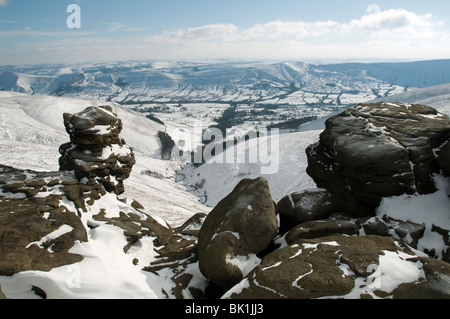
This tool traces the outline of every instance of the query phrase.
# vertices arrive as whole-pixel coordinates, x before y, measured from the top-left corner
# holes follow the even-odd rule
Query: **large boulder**
[[[258,260],[256,255],[267,248],[277,233],[278,229],[275,207],[266,178],[258,178],[254,180],[246,179],[242,180],[230,194],[218,204],[206,218],[199,233],[198,244],[199,267],[203,275],[221,287],[226,289],[230,288],[240,281],[249,267],[255,266]]]
[[[302,192],[296,192],[284,197],[278,202],[277,206],[282,224],[286,224],[295,225],[309,221],[328,218],[336,209],[336,208],[331,201],[331,194],[325,189],[309,189]]]
[[[341,235],[335,235],[318,239],[300,240],[284,248],[277,250],[263,258],[259,266],[254,269],[247,277],[225,294],[223,298],[240,299],[300,299],[323,298],[349,299],[370,298],[450,298],[450,264],[429,258],[416,256],[407,246],[402,245],[391,237],[367,236],[360,236],[352,237]]]
[[[437,191],[430,175],[440,172],[439,157],[436,155],[450,137],[450,121],[448,117],[427,106],[395,103],[380,103],[378,104],[362,104],[329,119],[326,123],[326,130],[320,135],[320,141],[307,149],[308,165],[307,172],[315,181],[319,187],[327,189],[333,195],[333,200],[340,208],[358,216],[371,216],[383,198],[405,194],[428,194]]]
[[[122,129],[122,121],[112,111],[111,106],[103,106],[99,107],[90,107],[79,113],[73,115],[64,113],[64,122],[66,130],[70,136],[71,142],[61,145],[60,150],[60,169],[64,171],[75,171],[76,175],[80,180],[84,178],[95,179],[102,183],[109,192],[113,191],[118,194],[124,192],[123,180],[129,177],[133,166],[136,163],[133,151],[119,135]]]

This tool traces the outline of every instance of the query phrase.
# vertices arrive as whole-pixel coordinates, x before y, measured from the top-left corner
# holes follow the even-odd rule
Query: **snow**
[[[376,300],[381,298],[373,292],[378,291],[386,292],[389,296],[399,285],[403,284],[416,282],[425,277],[422,261],[413,261],[415,256],[404,253],[400,251],[395,252],[391,251],[383,251],[383,254],[380,254],[378,264],[369,265],[368,269],[374,272],[366,278],[360,277],[355,277],[355,285],[352,291],[346,295],[342,296],[327,297],[327,298],[344,299],[358,299],[364,295],[369,295]],[[343,272],[343,276],[355,276],[355,274],[350,270],[346,264],[340,264],[339,267]]]
[[[148,256],[148,252],[153,252],[153,242],[148,239],[140,242],[140,249],[130,254],[124,254],[123,248],[128,242],[123,234],[123,230],[114,226],[99,222],[98,227],[89,230],[89,241],[85,243],[77,242],[69,252],[75,254],[79,254],[84,257],[83,261],[72,265],[52,269],[50,272],[30,271],[19,273],[11,277],[0,277],[0,283],[5,294],[11,298],[27,299],[36,297],[31,290],[32,286],[39,287],[45,291],[48,299],[135,299],[140,298],[153,299],[157,297],[153,291],[158,285],[158,281],[149,274],[141,270],[143,265],[137,266],[133,265],[133,259],[139,257],[143,263],[151,261],[154,257],[153,253]],[[83,215],[83,222],[87,224],[90,214],[98,212],[95,210]]]
[[[261,165],[257,163],[226,163],[222,164],[212,163],[207,163],[197,167],[188,165],[179,173],[182,177],[184,185],[192,187],[192,192],[205,199],[205,204],[209,206],[214,206],[232,191],[237,184],[244,178],[249,178],[253,179],[262,176],[268,180],[273,199],[277,202],[287,195],[293,193],[316,187],[315,183],[306,173],[306,169],[308,164],[305,150],[309,145],[318,141],[321,131],[306,131],[279,135],[279,154],[272,159],[279,162],[278,171],[273,174],[261,174]],[[258,140],[256,147],[259,149],[261,144],[268,144],[271,137],[267,137]],[[237,150],[233,147],[225,152],[235,154]],[[245,148],[240,148],[249,153],[248,143]],[[202,184],[202,188],[197,186]]]
[[[60,228],[45,236],[38,241],[34,242],[32,242],[25,248],[27,249],[34,245],[36,245],[44,249],[43,244],[51,241],[68,233],[73,232],[74,228],[68,225],[62,225]]]
[[[255,254],[250,254],[247,256],[243,256],[239,255],[235,256],[231,256],[230,254],[227,254],[225,260],[228,264],[233,265],[240,269],[241,272],[243,277],[247,276],[256,266],[258,266],[261,261]]]
[[[434,180],[438,191],[432,194],[426,195],[403,195],[395,197],[384,198],[376,213],[380,217],[387,216],[396,219],[408,221],[425,226],[425,233],[418,243],[418,249],[422,251],[435,249],[438,258],[442,258],[442,254],[449,247],[445,244],[443,236],[432,230],[435,225],[443,229],[450,229],[450,179],[439,175],[435,175]]]
[[[425,88],[411,90],[407,92],[394,95],[374,100],[371,102],[378,102],[382,101],[389,102],[400,102],[412,104],[419,104],[426,105],[432,107],[436,109],[442,113],[450,116],[450,84],[444,84]]]

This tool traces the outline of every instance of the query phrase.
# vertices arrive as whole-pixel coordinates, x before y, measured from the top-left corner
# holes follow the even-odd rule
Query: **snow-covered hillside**
[[[387,102],[399,102],[420,104],[430,106],[435,108],[441,112],[445,114],[450,115],[450,84],[444,84],[435,86],[419,89],[412,90],[404,93],[390,96],[375,100],[374,102],[386,101]]]
[[[449,71],[450,64],[449,60],[407,63],[350,63],[318,65],[292,61],[280,62],[212,62],[208,63],[192,62],[130,62],[102,64],[27,66],[22,67],[6,66],[0,68],[0,89],[6,91],[16,91],[32,94],[40,94],[74,96],[95,99],[101,99],[136,105],[156,103],[219,102],[306,104],[320,103],[329,104],[346,104],[357,103],[371,98],[389,95],[406,87],[426,87],[450,82]]]
[[[250,163],[247,159],[246,163],[215,163],[215,157],[209,162],[197,167],[190,165],[186,166],[180,174],[184,184],[190,187],[193,192],[198,196],[209,206],[215,206],[222,199],[231,192],[238,183],[244,178],[254,179],[260,176],[264,176],[268,180],[273,199],[278,201],[285,196],[290,193],[316,187],[314,181],[306,174],[307,162],[305,150],[309,145],[318,141],[321,130],[312,130],[314,131],[299,132],[266,137],[258,139],[253,148],[250,147],[251,143],[245,143],[245,149],[237,146],[230,148],[226,151],[225,156],[229,154],[247,154],[260,151],[263,144],[267,145],[272,143],[271,139],[276,139],[279,146],[279,152],[270,155],[275,170],[273,174],[262,174],[261,167],[267,165],[260,162],[256,163]],[[225,157],[221,153],[218,157]]]
[[[69,141],[63,122],[63,113],[77,113],[89,106],[111,105],[123,122],[122,136],[128,145],[132,146],[137,158],[137,162],[129,179],[125,181],[126,193],[122,196],[133,198],[149,209],[155,214],[174,224],[182,223],[189,217],[198,212],[208,212],[209,208],[201,205],[196,197],[188,192],[183,186],[175,182],[176,171],[180,169],[181,163],[170,162],[161,160],[161,145],[156,132],[165,130],[164,126],[148,119],[140,114],[122,107],[115,103],[77,99],[73,98],[43,96],[39,95],[31,96],[24,94],[12,92],[0,92],[0,163],[22,169],[31,169],[39,171],[54,171],[59,169],[58,160],[60,156],[58,150],[60,145]]]

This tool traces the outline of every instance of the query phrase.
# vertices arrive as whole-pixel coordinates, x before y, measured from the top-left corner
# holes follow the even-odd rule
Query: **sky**
[[[450,0],[369,0],[209,0],[0,0],[0,65],[10,64],[15,65],[27,64],[101,62],[136,60],[215,60],[219,59],[316,61],[323,60],[406,60],[450,59]]]

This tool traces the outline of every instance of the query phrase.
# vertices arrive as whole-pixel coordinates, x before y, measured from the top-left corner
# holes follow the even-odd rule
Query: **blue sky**
[[[413,0],[368,1],[362,0],[323,0],[313,1],[291,0],[146,0],[111,1],[99,0],[0,0],[0,64],[69,63],[104,61],[156,59],[198,60],[231,58],[236,59],[262,59],[325,60],[329,59],[362,60],[389,60],[393,59],[410,60],[450,58],[450,2],[446,0],[417,1]],[[69,29],[66,22],[70,14],[65,10],[72,2],[80,7],[81,28]]]

